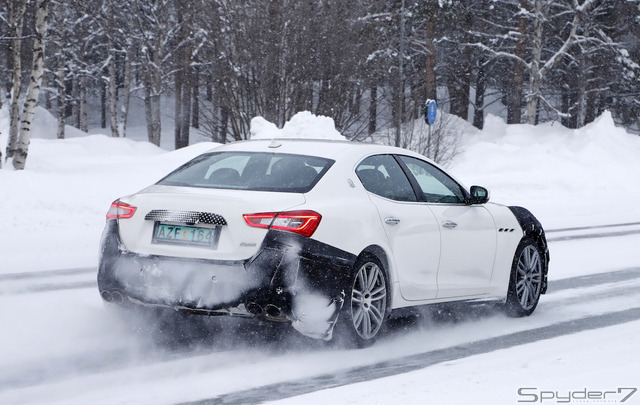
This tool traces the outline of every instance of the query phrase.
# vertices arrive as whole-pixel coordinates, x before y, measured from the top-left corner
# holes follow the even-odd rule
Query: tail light
[[[322,217],[321,215],[313,211],[291,211],[289,212],[276,212],[268,213],[246,214],[243,216],[248,225],[253,227],[284,230],[300,234],[309,238],[314,233],[318,226]]]
[[[128,204],[124,203],[119,200],[115,200],[111,205],[106,215],[106,219],[122,219],[131,218],[135,212],[137,208]]]

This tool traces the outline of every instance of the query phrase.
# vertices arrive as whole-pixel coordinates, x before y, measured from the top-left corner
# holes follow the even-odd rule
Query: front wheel
[[[388,301],[387,280],[383,265],[375,256],[365,255],[356,262],[354,273],[346,293],[346,300],[339,326],[340,333],[350,340],[349,344],[354,344],[358,347],[365,347],[371,345],[379,335],[387,315],[388,309],[387,305]]]
[[[525,237],[520,243],[514,256],[505,307],[506,313],[510,316],[519,317],[531,315],[538,304],[542,290],[542,283],[546,268],[545,256],[536,241],[529,237]]]

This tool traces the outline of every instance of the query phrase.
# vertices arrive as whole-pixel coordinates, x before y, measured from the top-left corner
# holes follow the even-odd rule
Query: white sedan
[[[498,304],[511,316],[530,316],[547,287],[548,249],[542,226],[528,210],[490,203],[487,189],[475,185],[468,189],[427,158],[407,150],[386,146],[335,141],[263,140],[231,143],[200,155],[146,189],[112,202],[102,239],[98,278],[99,289],[103,300],[125,306],[165,307],[191,314],[240,316],[290,323],[300,334],[329,341],[334,334],[341,334],[360,347],[374,342],[387,319],[402,308],[453,302]]]

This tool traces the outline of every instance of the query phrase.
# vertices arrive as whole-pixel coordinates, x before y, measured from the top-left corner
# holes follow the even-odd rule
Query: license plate
[[[156,223],[154,230],[152,241],[153,243],[166,244],[192,245],[199,246],[208,247],[213,249],[217,248],[220,232],[220,227],[208,228],[184,225],[166,224]]]

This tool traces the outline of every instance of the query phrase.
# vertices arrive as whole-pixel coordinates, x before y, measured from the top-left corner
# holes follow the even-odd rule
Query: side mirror
[[[486,204],[489,200],[489,192],[486,188],[479,186],[472,186],[470,189],[470,199],[469,203],[472,205],[479,204]]]

